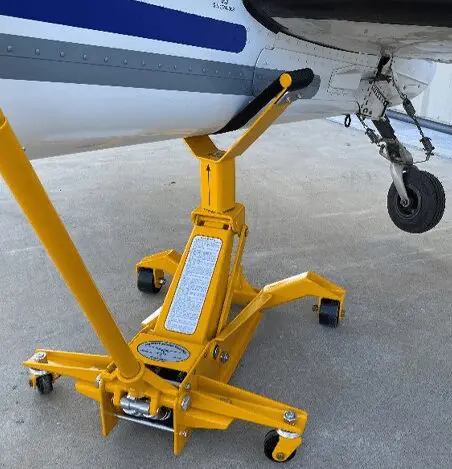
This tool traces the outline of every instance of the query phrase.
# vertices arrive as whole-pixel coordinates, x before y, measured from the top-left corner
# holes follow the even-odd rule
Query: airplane
[[[309,66],[319,78],[319,88],[310,98],[298,100],[282,118],[281,123],[351,114],[376,122],[380,136],[368,131],[374,142],[381,140],[382,152],[390,162],[394,184],[388,198],[388,209],[393,220],[400,229],[411,232],[428,231],[441,219],[444,208],[444,196],[438,181],[424,172],[413,172],[412,157],[394,135],[385,113],[388,106],[400,104],[425,90],[435,74],[435,61],[451,60],[450,7],[448,2],[410,2],[387,2],[363,6],[362,2],[273,1],[235,0],[185,2],[181,0],[154,1],[98,0],[94,6],[89,0],[62,3],[55,0],[34,1],[3,2],[0,8],[0,84],[1,104],[30,155],[45,156],[140,143],[167,138],[179,138],[221,131],[232,118],[283,71]],[[438,198],[423,205],[429,212],[424,212],[417,200],[425,185],[438,187]],[[433,152],[431,141],[422,139],[428,156]]]
[[[0,3],[0,106],[29,157],[49,156],[129,145],[167,139],[184,138],[201,163],[201,169],[220,187],[213,202],[209,184],[207,208],[228,198],[234,174],[225,164],[241,154],[236,147],[228,153],[221,152],[204,136],[245,129],[246,148],[265,130],[265,116],[279,124],[344,115],[348,127],[351,115],[357,115],[371,143],[377,145],[380,154],[389,161],[392,180],[387,199],[388,214],[396,226],[406,232],[419,234],[433,229],[442,219],[445,208],[445,192],[437,177],[418,168],[411,152],[399,140],[385,111],[390,107],[401,104],[418,129],[427,162],[434,153],[434,146],[419,125],[411,99],[426,90],[434,77],[437,62],[452,62],[452,1],[387,1],[381,2],[290,0],[95,0],[42,0],[38,2],[15,0]],[[265,455],[279,463],[290,459],[301,442],[301,432],[290,432],[290,425],[297,425],[293,410],[287,410],[278,431],[265,439]],[[343,290],[312,274],[309,281],[332,295],[316,306],[322,322],[336,326],[343,312]],[[238,264],[234,282],[225,279],[218,286],[249,305],[259,301],[279,304],[261,297],[285,287],[276,284],[259,292],[244,281]],[[114,418],[148,418],[149,427],[162,425],[149,420],[149,402],[124,394],[114,397],[115,408],[124,410]],[[54,352],[40,352],[28,364],[32,372],[31,384],[45,394],[52,386],[56,372],[42,356]],[[157,293],[164,284],[163,267],[149,267],[156,258],[137,268],[139,290]],[[184,278],[183,268],[190,260],[190,245],[182,257],[165,253],[166,269],[174,275],[173,283]],[[111,407],[86,382],[77,386],[78,391],[100,401],[105,435],[113,424],[104,410]],[[190,347],[176,342],[171,347],[161,346],[158,352],[182,359],[190,355]],[[175,452],[180,452],[188,431],[183,429],[175,435]],[[145,375],[155,388],[171,394],[162,379]],[[225,415],[209,422],[210,428],[224,428],[230,423]],[[91,367],[104,377],[106,358],[98,358]],[[231,353],[213,349],[214,358],[226,363]],[[221,258],[221,248],[206,240],[210,254]],[[64,268],[57,258],[64,254],[48,249],[61,272]],[[134,368],[119,357],[117,362],[123,370]],[[171,285],[168,302],[177,297],[176,287]],[[69,357],[54,356],[63,360],[66,372],[70,368]],[[114,345],[108,344],[107,349],[115,359]],[[189,408],[189,398],[180,404],[185,411]],[[157,314],[146,326],[158,324]],[[192,417],[191,426],[202,425]],[[223,172],[215,169],[224,161]],[[222,388],[225,394],[233,392],[230,388]],[[76,281],[68,283],[74,292]],[[192,384],[183,381],[188,391]],[[207,216],[205,211],[194,216]]]

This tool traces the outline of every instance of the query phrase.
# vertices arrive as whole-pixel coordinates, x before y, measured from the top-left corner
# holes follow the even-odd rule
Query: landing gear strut
[[[381,155],[390,162],[390,171],[393,181],[390,187],[387,198],[387,207],[390,218],[399,229],[411,233],[424,233],[435,227],[441,221],[445,208],[445,196],[444,189],[440,181],[433,175],[425,171],[420,171],[415,165],[412,155],[402,144],[397,137],[388,116],[372,121],[380,136],[366,124],[363,116],[357,115],[365,129],[366,134],[373,143],[379,146]],[[429,138],[424,136],[415,117],[414,108],[410,101],[405,97],[404,104],[405,108],[420,130],[422,136],[421,141],[428,161],[433,154],[434,148]]]

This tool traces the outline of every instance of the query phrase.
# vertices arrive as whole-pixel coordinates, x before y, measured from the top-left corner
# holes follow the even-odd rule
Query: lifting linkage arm
[[[124,338],[92,278],[61,220],[6,118],[0,109],[0,172],[61,274],[85,314],[91,323],[99,338],[118,367],[120,376],[131,381],[141,373],[141,367]]]
[[[227,151],[222,151],[217,148],[212,140],[208,135],[190,137],[184,138],[187,144],[198,159],[207,163],[219,164],[224,162],[233,160],[241,155],[278,119],[293,102],[304,97],[302,91],[311,88],[310,93],[317,93],[320,83],[311,69],[306,68],[281,74],[279,78],[274,81],[220,130],[216,134],[233,131],[245,126],[257,116],[248,129]]]

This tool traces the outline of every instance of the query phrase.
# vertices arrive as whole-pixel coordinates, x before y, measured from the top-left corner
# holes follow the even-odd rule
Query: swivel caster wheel
[[[138,271],[137,280],[137,286],[138,290],[144,293],[148,293],[155,294],[159,293],[164,283],[164,279],[161,279],[159,288],[155,286],[154,273],[153,269],[142,268]]]
[[[404,172],[403,177],[409,200],[408,202],[404,204],[393,183],[389,190],[387,198],[387,208],[391,219],[398,228],[406,232],[413,233],[423,233],[428,231],[435,227],[440,221],[445,211],[445,194],[444,189],[440,181],[433,175],[425,171],[421,171],[414,167]]]
[[[53,390],[53,376],[50,374],[46,374],[36,378],[36,388],[38,389],[39,393],[43,395],[47,395],[51,393]]]
[[[338,327],[340,318],[340,302],[335,300],[326,299],[322,299],[320,305],[318,309],[319,317],[319,324],[329,327],[335,328]]]
[[[266,434],[264,441],[264,453],[267,458],[274,462],[280,463],[287,462],[294,458],[295,454],[296,454],[296,450],[291,453],[290,456],[283,460],[284,455],[276,455],[281,457],[281,459],[275,458],[273,456],[273,452],[277,445],[280,437],[276,430],[271,430]]]

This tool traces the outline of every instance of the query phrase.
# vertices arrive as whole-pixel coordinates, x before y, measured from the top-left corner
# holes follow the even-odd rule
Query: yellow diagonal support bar
[[[205,376],[198,376],[198,390],[191,392],[192,400],[192,409],[199,411],[204,411],[235,419],[238,419],[290,432],[302,434],[308,419],[308,415],[306,411],[287,406],[286,404],[264,397],[225,383],[221,383]],[[296,417],[296,421],[290,424],[284,420],[284,413],[288,410],[294,411]]]
[[[271,299],[265,304],[264,309],[268,309],[294,300],[309,296],[332,299],[342,302],[345,296],[345,290],[317,274],[313,272],[307,272],[280,281],[266,286],[262,290],[271,295]]]
[[[245,277],[243,271],[243,267],[241,267],[240,272],[236,279],[235,278],[234,287],[233,304],[247,304],[259,293],[260,289],[257,289],[252,286]]]
[[[144,258],[136,265],[136,269],[147,268],[158,269],[171,275],[174,275],[180,262],[182,255],[178,252],[174,250],[167,250]]]
[[[287,91],[285,87],[266,107],[248,129],[229,149],[225,151],[218,149],[212,139],[207,135],[202,136],[188,137],[184,139],[186,143],[197,158],[209,163],[216,164],[224,162],[235,158],[241,155],[278,119],[290,105],[290,101],[286,101],[282,102],[281,99]],[[290,82],[282,80],[286,84]]]
[[[247,235],[248,227],[244,225],[240,234],[237,248],[236,255],[230,277],[226,294],[223,305],[221,316],[218,323],[217,334],[220,334],[223,328],[227,321],[229,314],[232,302],[234,291],[235,280],[240,273],[241,263]]]
[[[287,90],[284,90],[275,98],[256,120],[252,125],[239,139],[234,145],[230,147],[222,157],[220,161],[224,161],[235,158],[243,154],[285,111],[290,104],[290,102],[282,103],[278,103]]]
[[[215,339],[219,342],[225,341],[229,336],[235,332],[240,328],[256,314],[259,310],[263,309],[272,298],[271,294],[265,292],[261,290],[251,302],[229,323]]]
[[[58,351],[39,349],[35,351],[46,355],[46,362],[37,362],[32,358],[22,363],[25,367],[48,372],[57,375],[71,377],[75,379],[94,383],[98,375],[107,368],[111,361],[111,357],[102,355],[97,355]]]
[[[97,377],[102,370],[96,369],[88,369],[83,367],[71,366],[67,366],[56,363],[51,362],[47,363],[42,363],[37,364],[32,361],[26,361],[22,363],[26,367],[31,368],[42,371],[45,371],[54,375],[62,375],[66,377],[70,377],[79,380],[86,381],[94,383]]]

